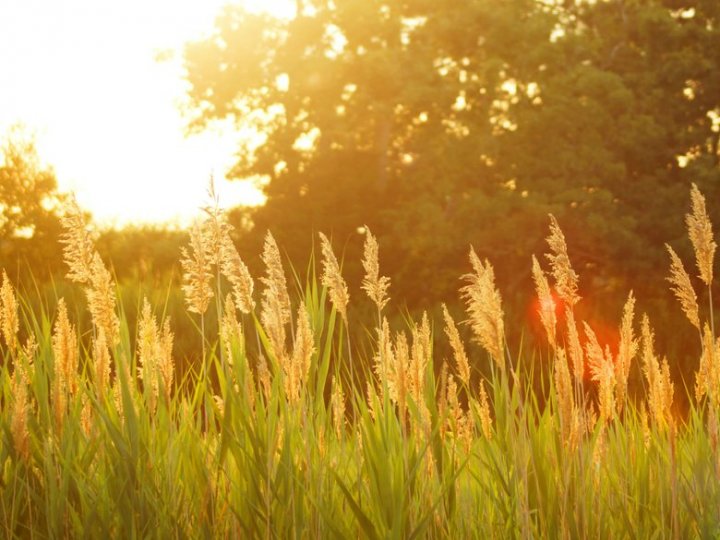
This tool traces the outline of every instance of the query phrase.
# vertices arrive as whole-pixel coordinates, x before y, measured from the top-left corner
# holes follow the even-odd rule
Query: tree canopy
[[[11,269],[17,265],[29,264],[35,278],[47,275],[58,268],[61,261],[58,241],[60,230],[58,210],[61,197],[57,190],[57,183],[54,171],[41,165],[33,139],[20,128],[16,127],[10,131],[0,150],[0,255],[6,268]]]
[[[237,214],[252,230],[244,237],[249,252],[256,252],[265,229],[271,228],[292,258],[301,260],[316,230],[332,233],[339,244],[347,243],[348,273],[357,273],[361,241],[354,238],[366,223],[380,238],[384,263],[410,304],[438,300],[457,290],[457,276],[464,272],[468,243],[493,260],[507,289],[528,281],[530,254],[543,252],[549,212],[557,216],[569,238],[575,265],[593,277],[596,292],[625,293],[629,286],[650,295],[665,274],[664,242],[681,238],[689,183],[694,180],[711,199],[719,195],[720,79],[720,3],[712,0],[673,0],[574,2],[559,3],[529,0],[484,0],[439,2],[424,0],[299,0],[297,17],[285,21],[228,7],[219,15],[213,36],[188,46],[185,55],[193,128],[200,129],[215,119],[234,119],[238,126],[252,126],[263,137],[238,149],[238,160],[230,175],[236,178],[264,177],[267,205]]]

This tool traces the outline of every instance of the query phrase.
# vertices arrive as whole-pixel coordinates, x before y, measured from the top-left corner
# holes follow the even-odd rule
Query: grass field
[[[98,254],[79,207],[71,202],[66,209],[63,239],[70,277],[85,293],[93,327],[77,329],[62,298],[53,310],[30,308],[4,273],[0,297],[2,341],[0,375],[0,536],[34,538],[101,537],[374,538],[714,538],[720,536],[720,461],[718,453],[720,394],[720,341],[715,336],[711,294],[715,244],[703,197],[693,186],[687,224],[700,276],[691,277],[670,247],[670,285],[690,323],[678,332],[677,340],[699,339],[703,347],[695,382],[672,382],[668,360],[655,350],[651,319],[638,313],[631,292],[619,321],[619,342],[601,343],[590,325],[575,318],[579,287],[560,225],[551,217],[547,255],[532,259],[540,317],[547,334],[546,350],[515,355],[519,345],[506,342],[502,302],[490,262],[480,260],[472,249],[461,295],[468,312],[409,320],[400,328],[391,328],[385,314],[393,308],[390,283],[380,270],[379,248],[369,229],[366,234],[363,289],[377,312],[370,320],[356,321],[347,313],[351,300],[329,239],[320,235],[321,264],[301,276],[284,263],[272,235],[267,236],[263,256],[266,270],[257,287],[233,245],[225,217],[215,206],[196,226],[182,258],[185,300],[204,359],[180,377],[173,354],[173,322],[162,317],[163,306],[142,302],[134,329],[118,305],[113,275]],[[206,331],[205,319],[212,311],[221,322],[217,336]],[[672,399],[689,393],[690,409],[678,411]],[[350,338],[358,327],[368,329],[363,344]],[[642,393],[627,389],[631,376],[642,381]],[[439,341],[451,355],[435,354]],[[462,340],[467,326],[474,339]]]

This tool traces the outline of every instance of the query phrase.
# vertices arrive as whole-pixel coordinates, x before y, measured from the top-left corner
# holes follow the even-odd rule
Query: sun
[[[79,202],[103,224],[175,222],[186,225],[202,203],[209,176],[213,173],[225,204],[260,204],[264,198],[253,183],[226,182],[223,175],[231,166],[239,135],[229,125],[215,124],[204,134],[188,137],[184,135],[185,122],[178,108],[185,95],[181,54],[184,43],[207,36],[223,6],[231,2],[252,11],[265,11],[279,17],[294,17],[294,2],[275,0],[228,2],[224,0],[127,0],[120,2],[89,0],[0,2],[0,64],[3,68],[3,83],[0,87],[0,136],[13,124],[20,123],[35,133],[41,158],[55,168],[61,190],[75,192]],[[166,61],[157,61],[160,52]]]

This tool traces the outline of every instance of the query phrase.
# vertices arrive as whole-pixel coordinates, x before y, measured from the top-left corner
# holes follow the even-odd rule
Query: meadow
[[[606,344],[576,313],[580,286],[560,224],[550,215],[547,254],[530,257],[537,294],[538,316],[547,335],[544,350],[530,351],[507,341],[502,299],[490,261],[480,259],[471,247],[460,296],[467,313],[453,313],[443,305],[440,317],[423,316],[392,328],[391,283],[381,272],[380,247],[369,229],[365,231],[363,291],[349,291],[329,238],[320,234],[318,260],[302,272],[288,265],[270,232],[262,254],[266,274],[255,281],[238,255],[225,214],[212,204],[191,231],[191,241],[181,254],[184,299],[196,333],[203,357],[188,369],[177,370],[173,325],[161,303],[138,302],[137,326],[131,329],[108,264],[99,255],[83,213],[72,200],[65,207],[62,239],[69,277],[83,293],[92,324],[81,329],[62,297],[53,307],[30,305],[4,272],[0,297],[1,352],[0,379],[0,533],[3,537],[438,538],[713,538],[720,535],[720,462],[718,451],[720,396],[720,342],[715,332],[711,291],[715,242],[703,195],[693,185],[686,222],[699,276],[691,276],[670,247],[668,281],[689,324],[676,329],[679,342],[696,336],[702,346],[694,381],[672,381],[669,359],[656,350],[651,317],[642,314],[631,291],[617,323],[619,339]],[[366,295],[374,312],[364,321],[348,310],[355,296]],[[630,378],[641,381],[640,392],[628,386]],[[672,405],[686,394],[689,408]],[[211,314],[218,325],[206,325]]]

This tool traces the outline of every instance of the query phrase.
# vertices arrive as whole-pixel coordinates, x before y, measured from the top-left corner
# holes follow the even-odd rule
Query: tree
[[[52,169],[41,167],[34,140],[18,128],[12,128],[2,147],[2,161],[0,167],[0,252],[4,266],[10,270],[11,266],[28,264],[35,278],[42,277],[59,268],[61,261],[61,251],[58,241],[60,230],[58,211],[62,197],[57,191],[57,181]]]
[[[348,262],[358,261],[361,242],[353,239],[358,227],[366,223],[381,237],[385,262],[401,298],[420,305],[455,293],[458,275],[465,271],[468,243],[495,262],[502,287],[529,292],[529,254],[543,252],[549,212],[556,214],[571,240],[571,251],[582,274],[598,276],[592,287],[621,298],[628,287],[643,287],[649,296],[663,279],[663,242],[681,237],[689,182],[695,179],[710,196],[717,194],[720,111],[719,3],[708,0],[671,0],[552,3],[528,0],[449,2],[418,0],[348,0],[341,2],[300,0],[300,15],[288,22],[246,13],[236,6],[224,10],[210,39],[188,46],[185,57],[196,129],[217,118],[233,118],[258,130],[265,142],[241,148],[233,177],[267,177],[267,204],[248,214],[258,234],[247,236],[250,246],[270,226],[295,260],[306,254],[312,231],[321,229],[348,243]]]

